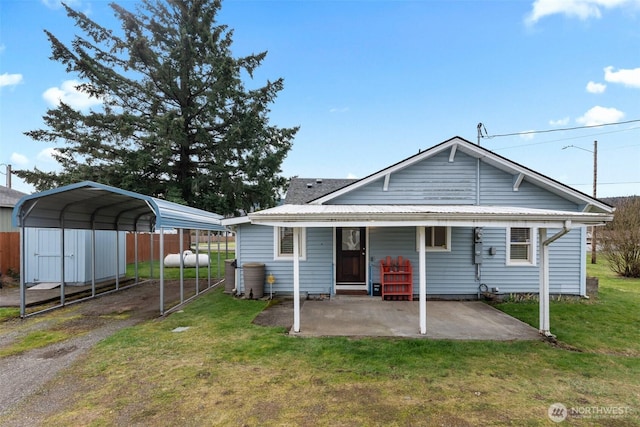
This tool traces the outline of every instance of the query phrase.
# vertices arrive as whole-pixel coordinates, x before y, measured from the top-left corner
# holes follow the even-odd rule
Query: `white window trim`
[[[293,258],[293,254],[280,254],[280,231],[281,227],[273,227],[274,234],[273,235],[273,240],[274,246],[273,250],[274,256],[274,260],[281,261],[291,261]],[[299,260],[306,260],[306,228],[301,228],[299,235],[300,242],[299,243],[300,253]]]
[[[529,227],[506,227],[506,249],[505,260],[507,266],[537,266],[537,229]],[[510,242],[511,230],[513,228],[529,228],[530,232],[530,240],[529,244],[530,248],[530,260],[511,260],[510,255],[511,240]]]
[[[446,230],[446,248],[440,247],[432,247],[426,246],[426,252],[451,252],[451,227],[444,227]],[[416,227],[416,251],[420,251],[419,242],[419,233]],[[425,226],[425,236],[426,234],[426,229],[431,228],[440,227],[438,226]]]

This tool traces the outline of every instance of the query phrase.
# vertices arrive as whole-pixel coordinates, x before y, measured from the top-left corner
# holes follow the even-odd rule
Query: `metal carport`
[[[21,271],[24,271],[25,250],[24,227],[57,228],[61,230],[61,254],[65,254],[64,229],[79,229],[92,230],[92,271],[95,271],[95,230],[141,232],[160,232],[160,255],[164,254],[164,229],[177,229],[181,236],[184,229],[211,232],[228,231],[221,223],[222,216],[217,214],[90,181],[73,184],[22,197],[14,208],[12,218],[14,226],[21,228]],[[65,257],[61,256],[61,286],[60,304],[45,310],[50,310],[65,305]],[[25,296],[26,286],[24,275],[21,274],[20,286],[21,316],[26,318]],[[160,261],[160,313],[164,315],[164,266]],[[179,305],[185,303],[183,292],[184,278],[183,274],[184,260],[180,257],[181,265],[180,276],[181,296]],[[119,268],[118,262],[119,257],[116,256],[116,290],[120,290],[118,274]],[[95,273],[92,282],[92,298],[95,297]],[[209,265],[209,281],[207,289],[211,287],[210,262]],[[136,284],[138,280],[137,269],[137,249],[136,252]],[[137,233],[135,243],[137,247]]]

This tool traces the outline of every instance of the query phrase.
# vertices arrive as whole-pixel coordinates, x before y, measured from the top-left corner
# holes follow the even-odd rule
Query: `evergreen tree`
[[[231,52],[233,31],[215,21],[221,6],[220,0],[143,0],[135,14],[114,3],[110,5],[122,25],[120,34],[99,25],[84,14],[64,5],[68,15],[84,33],[67,46],[45,30],[52,47],[52,59],[65,65],[67,72],[77,74],[83,82],[78,89],[102,101],[101,107],[84,113],[64,103],[47,111],[43,118],[47,128],[25,133],[37,141],[59,143],[54,157],[62,168],[61,172],[17,171],[17,175],[40,190],[84,180],[90,180],[224,214],[274,206],[287,180],[281,176],[281,164],[291,147],[291,142],[299,128],[279,128],[268,123],[269,106],[283,87],[283,80],[269,81],[262,87],[247,90],[242,79],[249,80],[265,58],[266,52],[234,59]]]

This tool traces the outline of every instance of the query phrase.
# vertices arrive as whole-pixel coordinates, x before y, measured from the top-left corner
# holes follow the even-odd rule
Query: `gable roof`
[[[13,226],[51,228],[84,229],[132,231],[151,231],[163,228],[178,228],[217,231],[227,230],[221,225],[222,216],[217,214],[90,181],[85,181],[22,197],[16,205],[13,212]]]
[[[342,188],[357,181],[357,179],[334,179],[318,178],[314,179],[294,177],[290,180],[285,197],[284,204],[304,204],[332,192]]]
[[[4,207],[13,208],[22,197],[27,194],[4,186],[0,186],[0,207]]]
[[[572,188],[555,180],[497,154],[485,148],[457,136],[430,148],[361,179],[346,186],[326,194],[308,202],[312,204],[324,204],[336,198],[407,167],[443,152],[449,152],[449,161],[454,161],[457,150],[514,176],[514,190],[524,180],[580,205],[584,205],[584,211],[609,213],[613,211],[613,207],[604,202]]]

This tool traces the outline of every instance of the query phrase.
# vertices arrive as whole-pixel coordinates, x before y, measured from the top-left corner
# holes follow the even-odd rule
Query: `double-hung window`
[[[289,227],[274,227],[274,259],[293,259],[293,228]],[[300,259],[306,259],[306,229],[302,228],[298,234],[299,240],[298,239],[299,255]]]
[[[507,265],[535,265],[535,234],[533,229],[529,228],[523,228],[516,227],[507,229],[507,244],[508,250]]]
[[[446,252],[451,251],[451,231],[450,227],[438,226],[427,226],[425,229],[425,247],[426,251],[431,252],[441,251]],[[416,233],[416,247],[419,251],[418,233]]]

